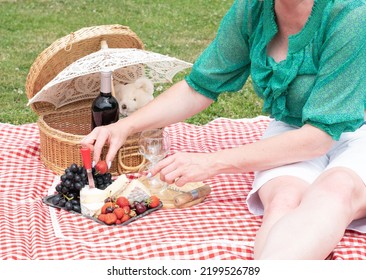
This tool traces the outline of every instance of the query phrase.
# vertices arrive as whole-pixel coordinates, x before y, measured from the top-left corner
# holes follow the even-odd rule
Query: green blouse
[[[267,46],[278,30],[274,10],[274,0],[236,0],[231,8],[222,20],[216,37],[195,62],[189,75],[185,78],[188,84],[197,91],[215,101],[221,92],[236,92],[243,87],[247,79],[251,75],[254,90],[264,101],[263,112],[269,114],[274,118],[299,127],[307,123],[317,127],[329,134],[333,139],[338,140],[343,132],[354,131],[363,123],[366,104],[366,1],[358,0],[315,0],[311,14],[302,30],[289,38],[288,54],[286,59],[278,63],[266,54]]]

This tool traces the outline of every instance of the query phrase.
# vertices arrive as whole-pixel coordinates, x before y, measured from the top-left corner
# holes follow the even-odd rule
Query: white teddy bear
[[[132,83],[124,85],[125,84],[119,84],[115,85],[115,96],[118,102],[119,106],[120,113],[120,117],[125,117],[129,115],[138,109],[142,107],[148,103],[153,100],[154,86],[152,81],[145,77],[142,77],[137,79]]]

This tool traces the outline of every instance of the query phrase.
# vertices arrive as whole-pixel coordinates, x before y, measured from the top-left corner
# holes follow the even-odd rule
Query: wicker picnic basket
[[[120,25],[102,25],[83,28],[55,41],[39,55],[31,66],[26,82],[26,95],[30,99],[67,66],[80,58],[100,49],[101,41],[106,41],[110,48],[134,48],[143,49],[144,45],[137,35],[128,27]],[[58,174],[63,174],[65,169],[72,163],[82,164],[80,152],[80,140],[91,131],[91,104],[94,99],[89,99],[75,102],[56,109],[50,102],[37,102],[30,105],[39,116],[37,123],[40,131],[40,141],[41,159],[45,166]],[[120,149],[112,164],[110,172],[114,175],[138,171],[144,160],[138,151],[138,134],[129,137],[125,143]],[[107,150],[106,146],[101,157],[104,157]]]

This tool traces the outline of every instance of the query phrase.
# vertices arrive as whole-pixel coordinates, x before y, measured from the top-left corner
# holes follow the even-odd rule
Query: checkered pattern
[[[204,182],[211,186],[212,192],[204,202],[189,209],[164,209],[157,211],[126,226],[106,226],[81,216],[47,206],[42,202],[42,198],[53,192],[59,177],[44,167],[40,161],[39,132],[35,123],[18,126],[0,123],[0,259],[94,259],[98,260],[109,259],[126,259],[130,260],[153,259],[197,260],[202,259],[252,259],[255,234],[262,220],[250,214],[245,203],[246,196],[249,191],[253,177],[253,173],[220,175]],[[269,119],[262,116],[252,119],[232,120],[220,118],[203,126],[196,126],[184,123],[179,123],[168,127],[171,137],[172,152],[179,150],[184,151],[211,151],[233,147],[258,140],[268,124]],[[348,231],[334,252],[332,259],[366,259],[366,235]]]

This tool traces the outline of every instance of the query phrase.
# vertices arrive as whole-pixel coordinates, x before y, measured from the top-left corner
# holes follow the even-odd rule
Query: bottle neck
[[[111,72],[101,72],[101,78],[100,93],[103,95],[111,95]]]

